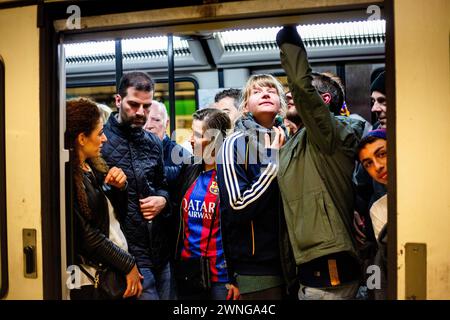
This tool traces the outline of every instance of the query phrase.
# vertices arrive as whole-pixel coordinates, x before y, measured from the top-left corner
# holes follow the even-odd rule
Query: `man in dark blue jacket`
[[[169,205],[169,195],[167,191],[167,184],[164,173],[162,145],[157,136],[144,130],[149,108],[152,102],[154,87],[152,79],[146,74],[142,72],[131,72],[123,76],[119,85],[119,91],[115,98],[116,105],[119,111],[111,114],[104,128],[104,132],[108,139],[102,150],[102,155],[108,165],[120,167],[128,177],[128,210],[125,216],[119,217],[121,225],[127,240],[130,253],[135,256],[140,271],[144,278],[143,283],[143,291],[140,299],[175,299],[173,279],[169,262],[170,253],[166,236],[165,221],[170,212]]]

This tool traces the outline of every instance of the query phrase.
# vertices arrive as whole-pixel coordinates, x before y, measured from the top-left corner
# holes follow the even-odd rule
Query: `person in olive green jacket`
[[[281,62],[288,78],[288,83],[298,112],[305,127],[291,138],[280,151],[278,181],[282,197],[289,236],[298,269],[298,275],[300,283],[299,299],[353,299],[356,295],[359,285],[360,269],[352,228],[354,197],[352,185],[352,175],[355,163],[356,149],[364,128],[362,121],[338,115],[343,102],[343,90],[329,75],[317,74],[313,77],[303,42],[294,27],[284,27],[277,35],[277,42],[280,48]]]

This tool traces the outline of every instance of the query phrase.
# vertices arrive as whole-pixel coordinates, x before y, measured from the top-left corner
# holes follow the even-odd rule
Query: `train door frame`
[[[43,249],[44,299],[61,299],[61,280],[62,276],[60,270],[61,260],[59,256],[61,252],[60,223],[59,219],[60,197],[59,174],[60,153],[57,133],[59,129],[59,100],[57,55],[58,33],[55,29],[54,21],[68,18],[65,10],[61,10],[61,3],[55,3],[60,6],[59,10],[51,10],[51,3],[44,3],[39,5],[41,19],[38,24],[40,28],[40,77],[41,91],[40,95],[41,115],[41,186]],[[387,112],[390,120],[390,125],[387,132],[390,143],[389,152],[390,179],[388,187],[389,196],[388,207],[389,231],[388,253],[389,257],[388,266],[389,285],[388,290],[388,299],[397,299],[397,238],[396,207],[397,203],[396,182],[395,105],[395,72],[394,23],[393,0],[385,0],[377,3],[384,7],[386,19],[386,42],[385,59],[387,74],[386,84],[389,107]],[[101,14],[120,13],[127,6],[122,4],[116,7],[107,7],[108,12]],[[242,18],[230,18],[216,17],[203,23],[242,20]],[[355,3],[348,2],[348,6],[352,8],[365,8],[369,2],[362,1]],[[319,7],[315,12],[329,12],[330,7]],[[287,15],[274,10],[275,16],[285,19]],[[248,21],[258,18],[257,14],[256,16],[244,18]],[[145,9],[154,9],[153,4],[147,4]],[[211,9],[211,5],[204,5],[205,10]],[[266,15],[259,13],[260,17],[267,18],[267,11]],[[306,12],[297,12],[298,16]],[[177,26],[174,22],[172,26]]]
[[[9,288],[8,265],[8,253],[7,230],[7,225],[6,184],[6,156],[5,115],[5,63],[0,55],[0,299],[4,297],[7,293]]]
[[[42,261],[42,225],[40,181],[40,131],[39,122],[40,112],[39,89],[40,82],[39,63],[39,32],[37,26],[37,4],[30,1],[26,3],[16,1],[0,2],[0,27],[2,34],[0,41],[0,54],[5,64],[4,85],[1,94],[4,103],[0,111],[2,120],[2,142],[6,148],[0,153],[5,163],[5,169],[4,173],[6,181],[2,188],[0,199],[0,206],[5,206],[7,211],[7,217],[2,217],[1,228],[2,237],[7,236],[8,249],[3,252],[4,266],[8,265],[8,273],[2,274],[8,285],[7,292],[2,298],[9,299],[41,299],[43,294]],[[25,241],[32,246],[27,258],[23,250]],[[27,261],[33,270],[28,269],[29,273],[25,267]],[[33,232],[23,232],[30,228]],[[7,289],[2,287],[3,293]]]
[[[387,128],[387,139],[389,142],[388,154],[389,182],[387,186],[388,202],[388,231],[389,236],[387,244],[387,255],[388,259],[387,266],[387,275],[388,281],[387,294],[387,298],[391,300],[398,299],[397,252],[397,161],[396,152],[397,148],[396,137],[396,92],[395,45],[395,23],[394,0],[384,0],[385,7],[386,25],[385,65],[386,67],[386,96],[389,106],[387,109],[387,117],[389,120],[389,125]]]
[[[41,155],[41,201],[42,223],[43,295],[45,300],[61,299],[62,295],[61,286],[62,277],[61,266],[61,251],[60,190],[60,142],[59,137],[60,109],[59,104],[60,91],[58,77],[58,36],[53,27],[53,21],[46,10],[45,4],[38,4],[38,22],[40,42],[39,64],[40,70],[40,133]]]

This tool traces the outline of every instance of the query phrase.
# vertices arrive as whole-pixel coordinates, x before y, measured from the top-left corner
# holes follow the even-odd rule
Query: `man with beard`
[[[286,97],[288,109],[284,121],[285,126],[289,129],[289,136],[292,136],[303,127],[303,125],[300,117],[293,102],[292,94],[290,91],[286,93]]]
[[[312,72],[312,85],[321,95],[326,101],[325,94],[331,95],[330,101],[327,103],[331,104],[337,108],[344,103],[344,90],[341,81],[338,77],[331,73],[322,73]],[[290,136],[292,136],[303,128],[302,120],[297,110],[293,99],[292,94],[289,90],[286,95],[288,106],[288,110],[286,114],[285,121],[285,125],[289,128],[290,132]]]
[[[326,299],[354,299],[359,288],[360,268],[356,245],[351,226],[354,207],[352,176],[355,164],[356,149],[365,125],[360,121],[339,115],[344,101],[343,90],[329,75],[313,73],[309,64],[305,46],[295,26],[286,26],[279,31],[276,38],[280,51],[281,64],[286,73],[289,85],[297,111],[305,127],[287,141],[280,151],[277,178],[283,203],[283,208],[291,245],[297,266],[300,289],[298,294],[299,300]]]
[[[104,128],[104,132],[108,139],[102,150],[102,155],[109,166],[116,166],[122,169],[128,178],[128,202],[122,205],[127,206],[126,215],[119,217],[123,230],[128,242],[130,253],[135,256],[139,271],[144,276],[141,300],[175,299],[173,279],[169,262],[170,253],[168,246],[167,232],[165,228],[166,220],[170,214],[167,184],[164,174],[162,145],[160,139],[155,135],[144,130],[143,127],[147,120],[149,109],[152,103],[154,87],[152,79],[144,72],[131,72],[122,77],[115,100],[118,111],[111,114]]]

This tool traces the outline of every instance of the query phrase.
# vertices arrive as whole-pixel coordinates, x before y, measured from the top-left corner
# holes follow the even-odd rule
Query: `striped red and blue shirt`
[[[181,259],[186,260],[193,257],[205,256],[209,257],[211,278],[211,282],[228,282],[228,277],[224,254],[220,224],[219,201],[219,194],[218,185],[216,181],[216,169],[207,171],[203,171],[194,183],[190,186],[182,200],[182,212],[185,237],[181,254]],[[216,215],[208,248],[208,252],[206,252],[207,244],[214,212],[216,212]]]

